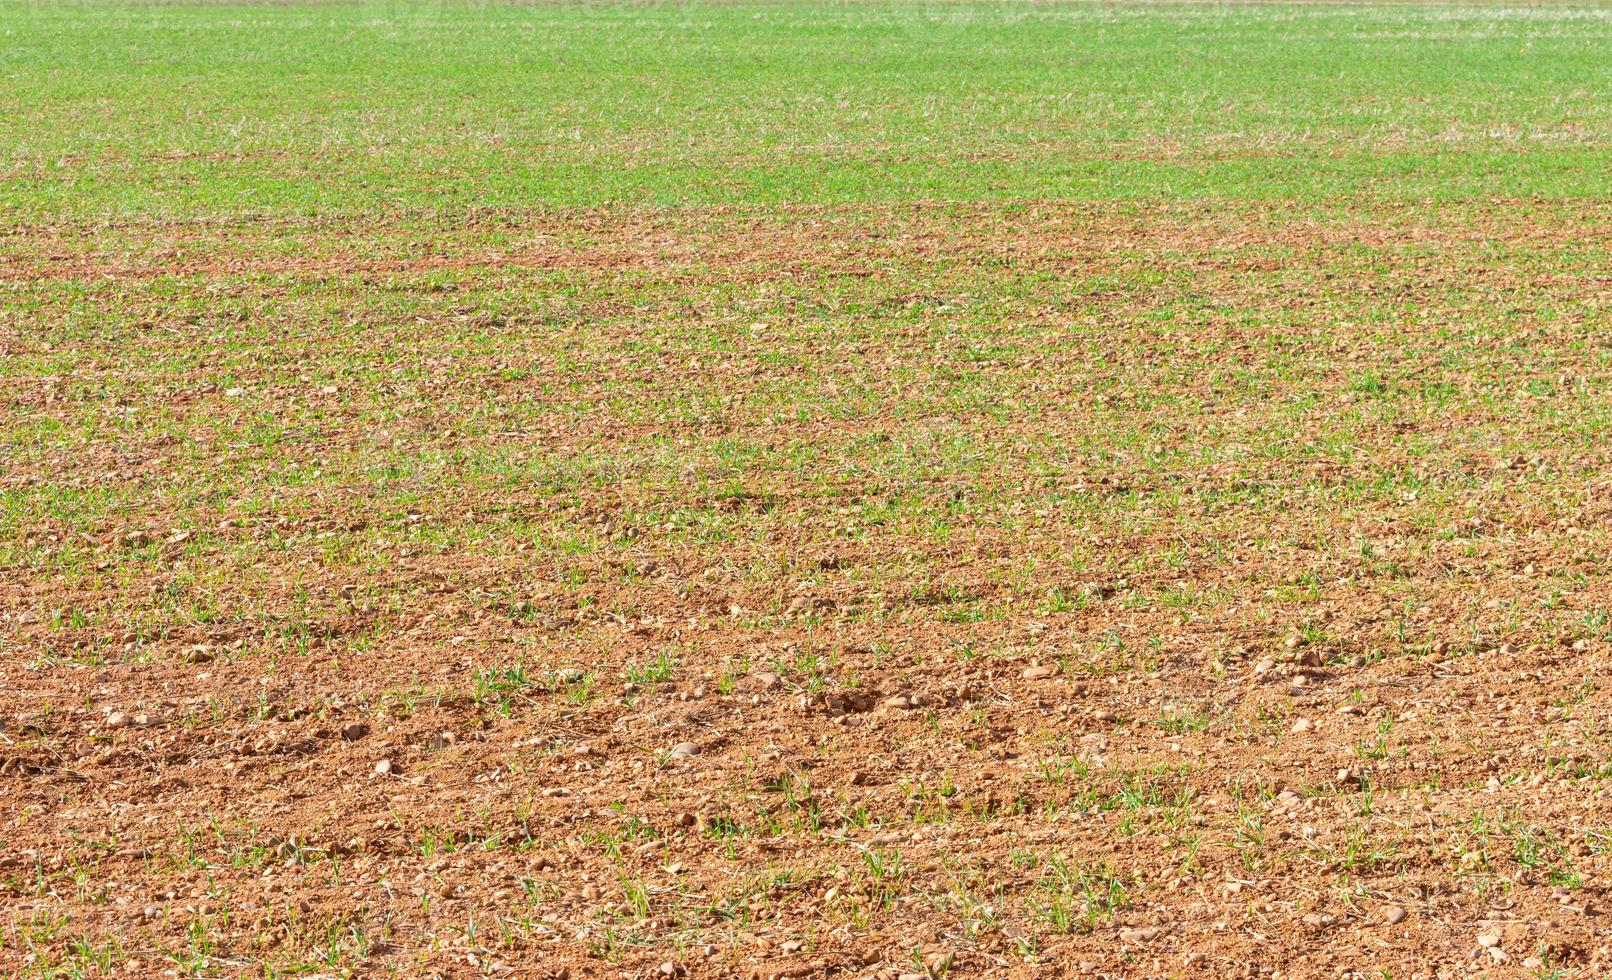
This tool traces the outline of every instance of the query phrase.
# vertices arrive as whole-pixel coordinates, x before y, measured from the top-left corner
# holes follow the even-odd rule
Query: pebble
[[[1056,675],[1058,671],[1054,667],[1042,665],[1036,665],[1024,669],[1021,676],[1027,680],[1038,680],[1048,678]]]
[[[699,755],[702,751],[700,746],[696,743],[692,742],[682,742],[673,747],[670,752],[671,758],[684,759]]]
[[[1308,719],[1300,718],[1291,726],[1290,732],[1294,734],[1306,733],[1312,731],[1315,727],[1313,722]]]
[[[1134,929],[1122,929],[1119,934],[1121,941],[1127,943],[1145,943],[1157,938],[1160,933],[1159,928],[1147,927]]]
[[[1118,716],[1114,711],[1103,710],[1095,713],[1094,717],[1097,721],[1110,723],[1119,721]]]
[[[904,695],[896,695],[886,699],[883,703],[886,707],[899,710],[904,710],[912,707],[912,702],[910,698]]]
[[[341,737],[347,741],[355,741],[364,737],[368,732],[368,726],[361,722],[353,722],[344,726],[341,730]]]
[[[1500,933],[1491,931],[1479,934],[1477,937],[1477,942],[1480,947],[1491,949],[1499,947],[1501,940]]]
[[[114,711],[107,715],[106,720],[107,726],[111,728],[122,728],[131,726],[134,721],[133,716],[126,712],[120,711]]]
[[[1403,921],[1407,918],[1408,914],[1404,908],[1398,907],[1391,907],[1386,912],[1384,918],[1385,923],[1389,925],[1396,925]]]
[[[382,759],[376,762],[374,769],[375,773],[379,775],[386,775],[391,774],[394,770],[393,763],[388,759]]]

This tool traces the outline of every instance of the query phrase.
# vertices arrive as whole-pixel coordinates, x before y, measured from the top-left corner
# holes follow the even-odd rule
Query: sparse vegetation
[[[1612,970],[1600,917],[1612,852],[1607,725],[1609,324],[1612,18],[1592,6],[808,2],[758,4],[0,4],[0,788],[0,971],[8,975],[739,975],[755,967],[947,977],[1039,975],[1055,966],[1106,975],[1519,973],[1589,979]]]

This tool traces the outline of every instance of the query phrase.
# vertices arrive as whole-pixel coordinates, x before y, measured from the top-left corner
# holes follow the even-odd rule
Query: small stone
[[[924,964],[931,976],[943,975],[950,971],[954,962],[954,953],[950,951],[941,951],[932,953],[924,957]]]
[[[701,754],[701,748],[697,743],[691,742],[682,742],[673,747],[670,752],[671,757],[677,759],[687,759]]]
[[[1021,675],[1025,680],[1040,680],[1055,676],[1058,672],[1056,668],[1044,665],[1036,665],[1024,669]]]
[[[341,730],[341,737],[347,741],[356,741],[364,737],[368,732],[368,726],[361,722],[353,722],[344,726]]]
[[[1498,948],[1501,942],[1501,936],[1498,932],[1490,931],[1491,932],[1480,933],[1477,937],[1477,942],[1479,946],[1487,949]]]
[[[1396,925],[1402,922],[1407,918],[1408,912],[1403,908],[1395,906],[1388,909],[1385,914],[1384,921],[1388,926]]]
[[[1315,727],[1313,722],[1305,718],[1296,719],[1289,731],[1294,734],[1300,734],[1312,731]]]
[[[1096,721],[1110,723],[1116,722],[1119,720],[1118,716],[1115,712],[1107,710],[1100,710],[1095,713],[1094,717]]]
[[[1158,937],[1160,930],[1153,927],[1131,929],[1122,929],[1118,935],[1123,943],[1144,943],[1149,942]]]
[[[674,820],[675,825],[680,827],[689,828],[696,826],[697,822],[696,816],[691,813],[685,812],[677,814]]]
[[[898,710],[906,710],[913,706],[910,698],[904,695],[895,695],[886,699],[883,703],[886,707]]]
[[[247,395],[247,389],[240,387],[232,387],[225,390],[225,396],[231,398],[239,398]]]
[[[391,760],[387,759],[382,759],[377,761],[374,767],[375,773],[379,775],[388,775],[394,772],[394,766]]]
[[[109,728],[121,728],[128,727],[134,723],[134,717],[127,712],[119,711],[114,711],[106,716],[106,723]]]
[[[587,884],[581,890],[581,897],[585,900],[593,901],[599,899],[602,895],[601,889],[597,886],[593,884]]]
[[[1336,771],[1335,778],[1337,783],[1342,784],[1351,784],[1357,782],[1359,777],[1351,768],[1342,768]]]
[[[555,678],[558,683],[568,685],[579,683],[584,679],[585,675],[581,669],[575,668],[565,668],[558,670],[555,674]]]

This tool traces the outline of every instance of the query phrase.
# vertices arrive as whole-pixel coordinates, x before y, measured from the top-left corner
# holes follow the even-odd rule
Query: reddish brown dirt
[[[552,216],[470,221],[422,256],[419,227],[175,229],[153,250],[145,230],[18,229],[8,250],[5,420],[30,436],[7,443],[0,674],[1,964],[42,973],[107,952],[112,972],[230,974],[307,967],[333,975],[708,976],[1442,976],[1612,969],[1604,931],[1612,827],[1606,733],[1609,490],[1603,444],[1607,216],[1500,204],[1449,219],[1389,211],[1307,222],[1296,216],[1067,208],[738,215]]]

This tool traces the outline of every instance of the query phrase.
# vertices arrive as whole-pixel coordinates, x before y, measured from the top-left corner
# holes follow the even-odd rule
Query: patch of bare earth
[[[1383,208],[1347,213],[1067,206],[472,216],[469,220],[12,229],[0,265],[0,502],[0,962],[9,972],[240,973],[268,969],[443,976],[1440,976],[1609,970],[1608,644],[1610,217],[1604,206],[1502,202],[1453,213]]]

